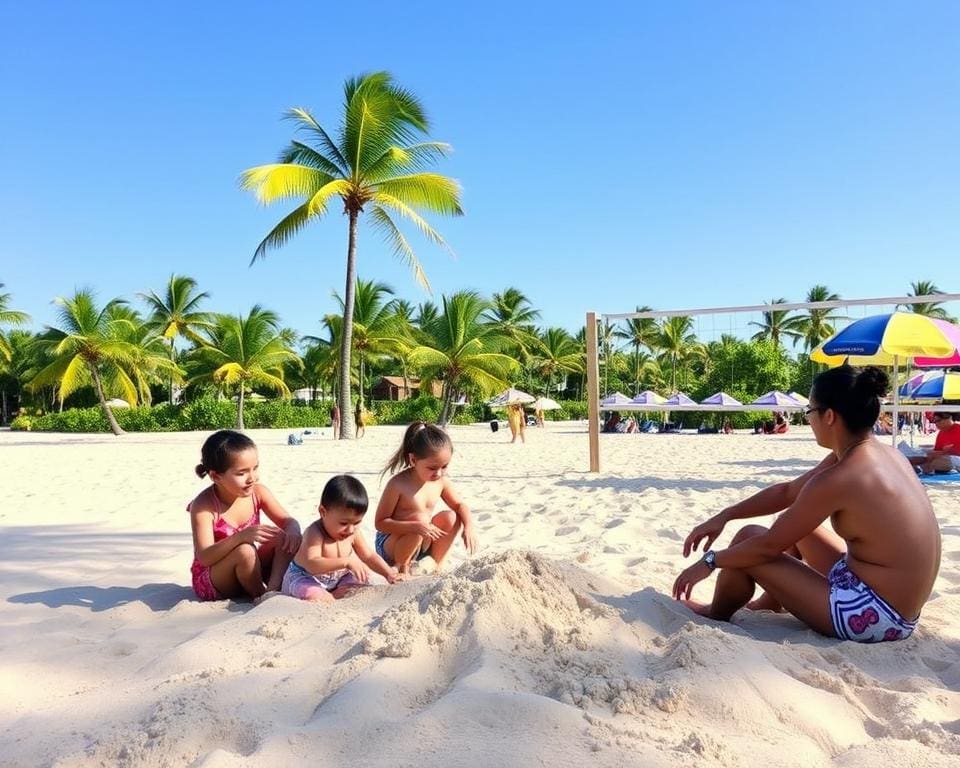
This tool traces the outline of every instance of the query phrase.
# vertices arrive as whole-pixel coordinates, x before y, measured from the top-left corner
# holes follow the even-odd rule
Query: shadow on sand
[[[87,608],[94,612],[100,612],[132,603],[141,602],[155,612],[166,611],[181,601],[194,599],[192,588],[170,583],[152,583],[134,587],[117,586],[103,587],[89,585],[71,586],[14,595],[8,598],[8,602],[24,604],[42,604],[52,608],[57,608],[68,605]]]

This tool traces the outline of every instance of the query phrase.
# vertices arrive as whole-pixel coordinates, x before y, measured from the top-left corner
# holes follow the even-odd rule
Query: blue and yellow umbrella
[[[955,401],[960,400],[960,372],[938,372],[928,374],[914,387],[910,391],[907,396],[912,400],[925,401],[937,400],[944,401]]]
[[[814,350],[810,356],[812,360],[834,366],[842,364],[893,366],[893,424],[897,423],[899,403],[898,371],[900,363],[907,364],[918,358],[946,358],[957,353],[960,329],[947,322],[912,313],[895,312],[890,314],[872,316],[853,322]],[[892,436],[895,444],[896,433]]]

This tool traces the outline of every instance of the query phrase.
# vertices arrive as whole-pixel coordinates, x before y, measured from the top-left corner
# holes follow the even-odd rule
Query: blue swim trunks
[[[388,557],[384,546],[390,534],[377,531],[375,538],[375,552],[390,565],[394,565],[392,559]],[[429,555],[429,549],[421,549],[414,558],[418,562]]]
[[[830,588],[830,608],[835,633],[838,638],[864,643],[901,640],[910,636],[916,627],[919,619],[908,622],[891,606],[855,575],[847,566],[845,559],[841,558],[832,568],[828,576]]]

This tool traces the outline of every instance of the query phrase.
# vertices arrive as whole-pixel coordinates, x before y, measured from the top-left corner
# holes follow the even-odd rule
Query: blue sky
[[[255,246],[288,208],[261,208],[236,186],[242,169],[271,161],[293,134],[280,115],[291,106],[306,106],[330,129],[338,122],[343,80],[358,73],[386,69],[422,99],[432,119],[432,137],[453,144],[454,154],[437,169],[461,181],[466,217],[430,220],[456,250],[456,259],[418,239],[414,242],[436,294],[469,288],[488,294],[517,285],[541,311],[543,324],[579,328],[588,309],[619,313],[644,303],[659,309],[759,303],[780,296],[797,301],[818,281],[847,298],[906,294],[911,280],[932,279],[944,291],[960,291],[960,47],[960,5],[955,3],[709,2],[575,4],[486,2],[468,10],[453,3],[374,3],[333,11],[327,3],[16,3],[0,4],[0,281],[39,327],[55,318],[51,299],[91,285],[102,300],[163,287],[172,272],[193,276],[211,295],[210,310],[244,313],[258,302],[281,313],[284,323],[303,333],[318,333],[320,317],[336,308],[330,292],[343,290],[347,221],[336,212],[268,259],[248,268]],[[412,302],[428,298],[372,231],[360,229],[359,274],[386,282]]]

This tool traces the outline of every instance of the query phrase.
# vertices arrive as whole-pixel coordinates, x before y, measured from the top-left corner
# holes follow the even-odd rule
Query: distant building
[[[375,400],[405,400],[418,395],[420,391],[420,380],[416,378],[409,378],[405,381],[402,377],[392,376],[384,376],[372,387],[371,398]],[[442,382],[434,381],[431,386],[433,397],[440,397],[442,393]]]

